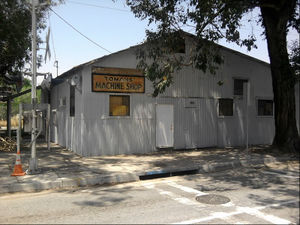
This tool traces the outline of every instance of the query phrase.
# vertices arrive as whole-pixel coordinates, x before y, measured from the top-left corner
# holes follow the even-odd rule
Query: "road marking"
[[[144,184],[142,185],[149,189],[153,189],[157,191],[158,191],[159,194],[168,196],[170,198],[182,204],[187,205],[199,206],[199,204],[195,201],[191,200],[188,198],[183,197],[173,193],[174,192],[166,191],[165,190],[155,187],[155,184],[151,183],[149,184]]]
[[[259,211],[258,209],[247,207],[237,207],[239,211],[243,211],[245,213],[256,216],[257,217],[265,220],[274,224],[290,224],[291,222],[285,219],[280,218],[273,215],[269,215]]]
[[[190,220],[174,223],[172,224],[191,224],[203,222],[212,220],[217,219],[225,219],[238,214],[246,213],[257,216],[261,218],[266,219],[265,220],[275,224],[290,224],[291,222],[287,220],[271,215],[268,215],[258,211],[264,209],[271,207],[274,207],[284,205],[286,204],[299,202],[299,200],[291,200],[284,202],[280,203],[276,203],[264,206],[257,207],[253,208],[245,207],[237,207],[237,210],[233,212],[228,213],[220,212],[211,213],[211,215],[207,217]]]
[[[299,179],[299,176],[291,176],[278,173],[269,171],[262,171],[263,173],[275,175],[282,177],[290,178]]]
[[[188,193],[196,194],[198,196],[208,195],[208,193],[202,192],[200,191],[186,186],[180,185],[172,181],[168,181],[163,183],[169,184],[168,185],[179,189]],[[229,207],[236,206],[231,202],[227,202],[229,203],[220,204],[220,206]]]
[[[280,206],[285,204],[299,202],[294,200],[290,200],[292,201],[288,201],[280,203],[275,203],[270,205],[257,207],[253,208],[247,207],[236,207],[235,211],[230,213],[218,212],[212,213],[211,216],[206,217],[197,219],[180,222],[174,224],[190,224],[208,221],[215,219],[222,219],[227,221],[232,216],[240,214],[245,213],[255,216],[269,222],[276,224],[290,224],[291,222],[285,219],[280,218],[273,215],[269,215],[259,211],[266,208]],[[154,189],[158,191],[162,195],[166,195],[172,199],[182,204],[189,205],[195,205],[200,206],[200,204],[187,198],[177,195],[172,192],[163,190],[163,189],[155,187],[155,183],[149,183],[142,185],[149,189]],[[174,187],[188,193],[196,194],[199,196],[203,195],[207,195],[207,193],[202,192],[198,190],[182,185],[176,183],[172,181],[163,181],[162,183],[166,184],[172,187]],[[228,207],[236,206],[231,202],[227,203],[221,205],[223,206]]]
[[[208,194],[200,191],[186,186],[180,185],[172,181],[168,181],[170,182],[165,182],[167,185],[177,188],[181,190],[189,193],[196,194],[199,196],[203,195],[207,195]]]

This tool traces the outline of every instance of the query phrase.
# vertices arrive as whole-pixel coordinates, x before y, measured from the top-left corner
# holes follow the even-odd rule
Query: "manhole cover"
[[[216,205],[223,204],[230,202],[230,199],[227,197],[221,195],[211,194],[206,194],[208,195],[197,196],[196,199],[198,201],[201,203]]]

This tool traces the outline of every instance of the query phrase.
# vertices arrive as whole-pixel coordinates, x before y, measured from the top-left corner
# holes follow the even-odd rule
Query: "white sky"
[[[57,14],[90,39],[111,52],[115,52],[140,43],[145,39],[145,28],[147,28],[147,21],[141,21],[133,15],[125,4],[125,0],[117,0],[114,2],[111,0],[65,0],[65,4],[61,4],[53,9]],[[52,12],[49,14],[48,24],[51,28],[50,44],[51,54],[51,60],[44,63],[37,71],[44,73],[48,72],[52,73],[53,77],[56,77],[56,68],[53,66],[56,59],[58,62],[58,73],[59,75],[75,66],[110,53],[92,43],[75,31]],[[250,24],[245,22],[245,26],[241,27],[241,34],[246,35],[254,33],[258,39],[257,43],[258,48],[248,52],[246,48],[240,48],[233,44],[230,44],[225,41],[220,41],[219,44],[236,50],[264,61],[269,62],[266,42],[261,35],[262,31],[261,27],[254,23]],[[291,32],[288,39],[293,40],[300,37],[296,32]],[[38,54],[44,55],[45,50],[40,50]],[[44,40],[47,34],[43,32],[41,36]],[[38,77],[38,83],[42,82],[42,77]],[[248,15],[253,18],[256,15]],[[114,8],[115,10],[109,9]]]

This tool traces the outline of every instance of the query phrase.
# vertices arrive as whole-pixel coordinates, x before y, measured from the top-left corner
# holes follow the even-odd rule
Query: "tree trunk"
[[[275,136],[273,141],[273,145],[284,151],[295,151],[299,152],[299,136],[296,124],[295,90],[296,78],[294,73],[290,66],[288,53],[287,50],[287,39],[286,41],[288,20],[293,11],[297,0],[275,0],[277,1],[269,0],[261,0],[260,3],[261,12],[265,29],[265,33],[267,41],[271,67],[272,78],[274,99],[275,111]]]

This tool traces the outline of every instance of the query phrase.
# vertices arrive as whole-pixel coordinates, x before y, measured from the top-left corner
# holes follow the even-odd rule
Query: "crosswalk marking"
[[[245,213],[256,216],[257,217],[265,220],[274,224],[290,224],[291,222],[287,220],[271,215],[266,214],[262,212],[255,208],[245,207],[237,207],[238,211],[243,211]]]
[[[276,203],[264,206],[257,207],[253,208],[245,207],[238,207],[237,206],[236,211],[228,213],[220,212],[216,212],[211,214],[210,216],[191,220],[178,222],[172,224],[193,224],[208,221],[215,219],[225,219],[238,214],[247,213],[263,219],[274,224],[291,224],[291,222],[287,220],[271,215],[266,214],[259,211],[260,210],[272,207],[285,205],[286,204],[295,203],[299,201],[297,200],[289,200],[291,201],[287,201],[280,203]]]
[[[251,215],[269,222],[275,224],[290,224],[290,221],[276,216],[267,214],[260,211],[267,208],[285,205],[285,204],[294,203],[298,202],[298,200],[292,200],[283,202],[271,204],[269,205],[256,207],[252,208],[248,207],[240,207],[236,206],[231,202],[219,206],[231,207],[235,207],[235,211],[227,213],[223,212],[215,212],[208,216],[196,219],[179,222],[173,224],[191,224],[205,222],[210,221],[216,219],[221,219],[227,222],[232,223],[232,219],[230,217],[241,214],[245,213]],[[182,204],[196,206],[198,207],[202,205],[185,197],[180,196],[172,192],[164,190],[160,188],[156,187],[154,183],[147,183],[142,185],[149,189],[154,189],[159,192],[160,195],[165,195],[178,202]],[[178,184],[173,181],[164,181],[160,182],[167,185],[178,189],[187,193],[198,195],[198,196],[203,195],[207,195],[207,193],[197,190],[193,188]],[[241,221],[235,224],[245,223]]]
[[[197,194],[199,196],[203,195],[207,195],[207,193],[202,192],[192,188],[177,184],[177,183],[171,181],[169,182],[164,182],[168,185],[179,189],[188,193]]]
[[[163,182],[167,184],[168,184],[168,185],[179,189],[188,193],[196,194],[198,196],[208,195],[208,193],[202,192],[200,191],[186,186],[180,185],[172,181],[167,181],[169,182]],[[234,206],[235,205],[231,202],[227,202],[229,203],[221,204],[221,206],[230,207]]]
[[[199,206],[199,204],[197,202],[193,201],[188,198],[183,197],[175,194],[175,193],[168,191],[163,190],[157,187],[156,188],[154,184],[144,184],[145,187],[149,189],[154,189],[160,193],[158,194],[165,195],[178,202],[182,204],[189,205]]]

